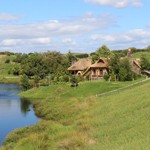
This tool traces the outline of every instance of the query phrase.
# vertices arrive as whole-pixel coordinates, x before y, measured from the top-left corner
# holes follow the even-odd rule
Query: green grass
[[[15,63],[14,65],[13,60],[16,56],[14,55],[8,56],[4,55],[0,55],[0,83],[18,83],[20,82],[20,78],[19,76],[15,76],[11,74],[7,73],[14,67]],[[10,63],[5,63],[5,62],[8,58],[10,61]]]
[[[36,113],[43,118],[42,120],[35,125],[13,131],[7,138],[4,144],[4,146],[0,149],[5,150],[7,149],[16,150],[52,150],[114,150],[150,150],[150,127],[149,129],[150,119],[149,115],[150,111],[150,93],[149,95],[150,79],[149,81],[129,88],[124,90],[112,93],[105,96],[96,97],[94,94],[101,93],[128,85],[137,81],[129,82],[114,82],[108,83],[104,81],[98,81],[84,82],[76,88],[70,88],[68,84],[57,85],[46,87],[35,88],[21,94],[23,96],[32,98],[31,100],[35,107]]]

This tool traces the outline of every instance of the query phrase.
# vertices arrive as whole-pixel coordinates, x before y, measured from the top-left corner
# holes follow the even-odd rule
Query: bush
[[[5,62],[6,63],[10,63],[10,59],[6,59]]]
[[[70,79],[71,85],[71,87],[75,87],[78,86],[78,78],[76,76],[72,76]]]
[[[19,66],[15,65],[17,66],[14,66],[14,68],[12,70],[13,75],[18,75],[16,76],[20,75],[21,70]]]
[[[68,75],[64,75],[63,77],[62,75],[62,81],[65,82],[69,82],[69,76]]]
[[[106,74],[105,73],[104,78],[107,82],[109,78],[109,76],[110,75]]]
[[[29,80],[27,76],[25,75],[23,75],[20,82],[21,82],[21,86],[22,90],[26,91],[27,90],[30,88]]]

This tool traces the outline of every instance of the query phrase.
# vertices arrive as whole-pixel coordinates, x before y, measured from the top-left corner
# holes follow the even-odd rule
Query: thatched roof
[[[90,68],[108,68],[109,59],[102,57],[100,59],[90,66]]]
[[[70,71],[76,71],[80,70],[80,71],[84,70],[89,67],[92,63],[92,59],[86,58],[82,58],[84,59],[81,59],[76,62],[71,66],[67,69]]]
[[[85,72],[84,71],[83,76],[92,68],[108,68],[109,62],[110,59],[102,57],[100,59],[93,64],[89,66]]]
[[[137,67],[141,68],[140,64],[138,60],[133,60],[133,62]]]

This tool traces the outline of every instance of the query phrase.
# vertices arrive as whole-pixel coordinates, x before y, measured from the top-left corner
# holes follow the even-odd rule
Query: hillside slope
[[[150,127],[149,129],[150,121],[150,92],[149,94],[150,88],[150,81],[148,81],[148,82],[138,86],[130,88],[130,89],[118,92],[111,95],[106,96],[102,97],[98,97],[96,104],[92,110],[91,113],[92,117],[93,116],[91,120],[93,129],[93,135],[96,141],[96,145],[92,146],[91,149],[96,149],[103,150],[107,149],[112,150],[135,150],[149,150],[150,148]]]
[[[88,93],[87,96],[85,94],[86,88],[88,92],[87,86],[81,85],[80,89],[82,89],[80,97],[80,91],[75,89],[70,89],[73,91],[72,94],[66,93],[69,89],[61,87],[55,86],[51,87],[45,87],[34,89],[23,94],[26,95],[34,93],[34,98],[32,101],[34,104],[38,115],[42,115],[45,119],[40,121],[39,123],[33,126],[21,129],[18,129],[10,134],[7,139],[4,145],[1,149],[4,150],[8,149],[15,150],[34,150],[32,149],[41,150],[58,150],[56,149],[65,150],[108,150],[133,150],[150,150],[150,127],[149,129],[150,121],[150,92],[149,94],[150,86],[150,79],[146,82],[135,86],[125,90],[119,91],[109,94],[105,96],[95,97],[92,93]],[[100,83],[99,81],[99,86],[102,87],[98,89],[100,94],[102,89],[105,83]],[[35,99],[39,97],[39,93],[44,93],[40,99]],[[94,82],[92,86],[94,87]],[[97,81],[96,84],[98,86]]]

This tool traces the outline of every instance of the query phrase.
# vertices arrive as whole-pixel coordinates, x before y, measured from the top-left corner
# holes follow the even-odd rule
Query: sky
[[[7,51],[27,53],[33,52],[58,51],[62,53],[66,53],[69,51],[79,53],[90,53],[95,51],[104,44],[111,50],[127,49],[128,47],[144,48],[150,45],[150,0],[0,0],[0,51]]]

